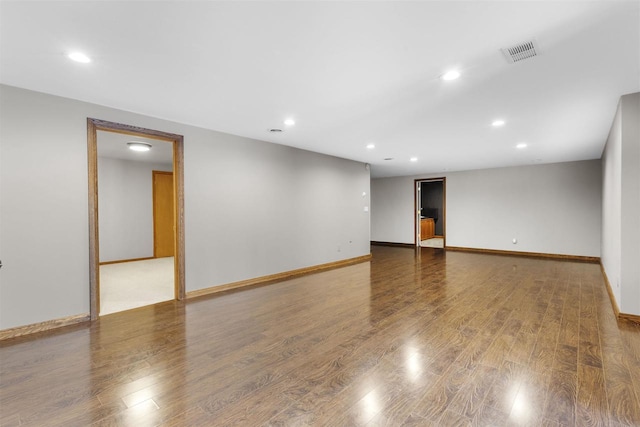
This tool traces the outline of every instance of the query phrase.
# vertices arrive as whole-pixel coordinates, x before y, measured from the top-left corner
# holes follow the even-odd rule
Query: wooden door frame
[[[446,248],[446,235],[447,237],[446,228],[446,177],[438,177],[434,178],[430,178],[414,179],[414,207],[413,211],[414,225],[414,231],[413,235],[414,241],[414,246],[420,247],[420,241],[417,237],[419,230],[418,232],[419,223],[417,219],[418,215],[417,213],[418,201],[418,187],[419,183],[426,182],[436,182],[441,181],[443,185],[442,217],[443,231],[443,248]]]
[[[90,319],[94,321],[98,318],[100,307],[99,268],[99,233],[98,210],[98,182],[97,131],[99,130],[135,136],[151,138],[169,142],[173,144],[174,223],[175,227],[174,240],[175,249],[174,268],[174,294],[176,300],[183,300],[185,296],[185,263],[184,256],[185,252],[184,233],[184,175],[183,136],[165,132],[128,125],[91,118],[87,118],[88,172],[89,240]]]

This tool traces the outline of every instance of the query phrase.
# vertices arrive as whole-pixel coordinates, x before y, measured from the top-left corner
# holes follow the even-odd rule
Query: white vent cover
[[[540,54],[539,48],[536,41],[532,39],[532,40],[513,46],[506,48],[501,49],[506,58],[509,63],[513,63],[537,56]]]

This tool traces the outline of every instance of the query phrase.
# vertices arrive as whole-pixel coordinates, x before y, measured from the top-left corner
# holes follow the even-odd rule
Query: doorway
[[[129,280],[143,270],[134,268],[136,264],[147,263],[145,269],[152,265],[158,275],[152,282],[158,282],[160,277],[170,282],[164,290],[167,299],[183,299],[185,291],[184,284],[183,136],[159,131],[88,118],[89,208],[90,242],[90,307],[91,319],[95,320],[101,313],[101,281],[107,277],[104,273],[122,270],[121,275]],[[107,180],[99,186],[99,173],[104,174],[106,167],[99,168],[99,162],[106,162],[102,145],[103,138],[112,138],[121,142],[106,149],[129,151],[126,144],[135,141],[151,145],[156,157],[163,151],[169,153],[168,163],[148,161],[144,166],[126,164],[127,159],[117,162],[122,172],[117,178],[116,187],[127,188],[136,185],[135,175],[145,175],[144,183],[148,191],[144,197],[129,194],[126,209],[105,202],[103,193],[110,190]],[[153,203],[153,212],[157,208],[164,222],[162,230],[156,229],[151,213],[152,201],[158,195],[152,189],[155,175],[162,175],[160,186],[165,195],[157,201],[163,205],[157,207]],[[147,207],[148,217],[145,221],[135,220],[135,212],[140,198],[148,199]],[[155,240],[151,238],[157,234],[161,234],[161,252],[157,252]],[[133,300],[134,286],[124,286],[124,293],[130,293]],[[106,214],[107,209],[119,210],[120,217]],[[136,224],[133,228],[125,226],[128,220]],[[100,222],[99,216],[104,216],[106,221]],[[111,151],[110,157],[120,157]],[[123,245],[115,236],[125,240]],[[148,238],[142,235],[143,230],[148,234]],[[113,164],[115,159],[107,159]],[[135,269],[126,272],[126,268]]]
[[[415,204],[416,208],[415,221],[415,244],[420,247],[445,248],[446,244],[446,177],[429,179],[415,180]]]

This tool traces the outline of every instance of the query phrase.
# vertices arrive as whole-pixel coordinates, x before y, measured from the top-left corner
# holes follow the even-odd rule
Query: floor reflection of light
[[[409,380],[414,381],[419,377],[422,372],[422,357],[420,353],[414,347],[410,346],[405,350],[405,368],[407,376]]]
[[[150,386],[137,391],[130,394],[122,398],[127,407],[131,408],[145,401],[152,399],[157,393],[154,393],[154,387]]]
[[[153,399],[148,399],[128,409],[126,413],[127,421],[131,421],[132,425],[134,420],[136,425],[141,425],[143,421],[147,421],[143,424],[149,424],[153,423],[155,414],[159,407]]]
[[[526,387],[523,384],[519,389],[514,400],[510,416],[510,420],[515,422],[519,424],[525,424],[529,422],[531,417],[531,408]]]
[[[371,418],[380,412],[380,407],[379,400],[375,389],[370,392],[361,399],[362,409],[366,420]]]

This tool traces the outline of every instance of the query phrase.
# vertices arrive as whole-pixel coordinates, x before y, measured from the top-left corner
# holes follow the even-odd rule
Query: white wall
[[[414,243],[415,236],[414,223],[414,184],[413,177],[395,177],[391,178],[371,179],[371,240],[381,242],[406,243]]]
[[[190,151],[185,150],[185,167],[189,172],[186,213],[188,219],[186,248],[187,290],[191,290],[363,255],[369,254],[369,214],[364,212],[364,205],[368,206],[370,179],[364,164],[266,143],[259,143],[243,138],[226,135],[214,144],[205,138],[192,138]],[[211,260],[225,260],[223,268]]]
[[[150,257],[154,256],[153,227],[153,213],[152,170],[171,171],[172,165],[133,161],[103,157],[98,157],[99,236],[99,247],[100,262]]]
[[[621,199],[622,177],[621,173],[622,163],[622,141],[620,104],[617,110],[602,156],[602,186],[603,192],[601,262],[609,280],[615,298],[619,305],[620,298],[621,252],[622,247],[621,242],[622,235],[621,218]]]
[[[603,182],[602,263],[609,279],[616,299],[621,312],[629,314],[640,315],[640,92],[621,97],[603,155]]]
[[[369,214],[362,211],[369,202],[369,173],[364,164],[208,130],[72,100],[0,85],[0,258],[5,266],[0,271],[0,329],[89,312],[87,135],[86,118],[91,117],[184,135],[186,280],[186,291],[369,254]]]
[[[620,308],[622,312],[630,314],[640,315],[640,93],[621,96],[622,112],[622,202],[621,208],[622,238],[621,261],[622,259],[621,295]]]
[[[446,236],[447,246],[586,256],[600,256],[601,192],[601,179],[600,160],[446,173]],[[371,232],[373,241],[404,243],[414,243],[414,179],[444,176],[440,175],[373,179],[372,184]],[[517,238],[518,244],[511,244],[512,238]]]

